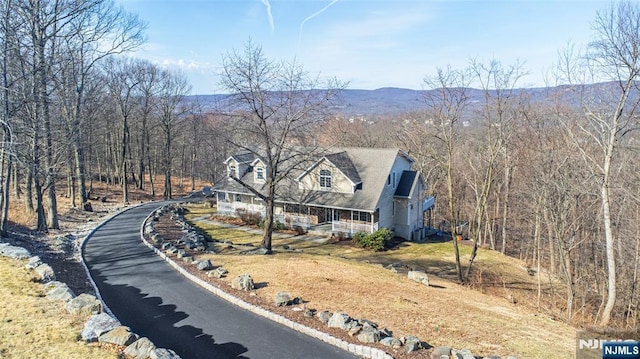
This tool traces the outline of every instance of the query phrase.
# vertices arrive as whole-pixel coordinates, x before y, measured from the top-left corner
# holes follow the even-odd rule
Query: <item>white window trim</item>
[[[321,169],[320,171],[319,178],[319,183],[320,189],[326,190],[330,190],[331,189],[333,184],[332,177],[332,172],[329,170],[325,169]],[[324,171],[328,172],[328,174],[323,174]],[[328,179],[328,187],[326,184]],[[324,186],[323,184],[324,181]]]

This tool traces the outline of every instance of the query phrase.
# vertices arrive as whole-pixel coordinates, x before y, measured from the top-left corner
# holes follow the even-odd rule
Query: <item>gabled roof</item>
[[[227,163],[232,159],[234,160],[240,164],[247,164],[253,162],[256,157],[256,155],[252,152],[248,151],[244,151],[244,152],[237,153],[232,155],[224,161],[225,165]]]
[[[324,156],[324,157],[333,164],[354,184],[358,184],[362,182],[362,181],[355,166],[349,157],[346,151],[342,151],[342,152],[331,154]]]
[[[396,197],[409,198],[419,178],[417,171],[403,171],[398,186],[394,195]]]
[[[349,180],[355,185],[362,183],[362,181],[355,166],[349,157],[346,151],[343,151],[335,153],[326,155],[322,157],[316,161],[296,178],[299,180],[310,172],[315,168],[321,163],[326,160],[332,164]]]

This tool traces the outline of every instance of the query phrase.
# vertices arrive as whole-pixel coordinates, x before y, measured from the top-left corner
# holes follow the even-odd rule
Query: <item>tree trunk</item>
[[[264,231],[263,238],[261,243],[261,247],[265,249],[267,254],[272,254],[272,237],[274,229],[274,201],[273,197],[270,197],[265,200],[265,210]]]

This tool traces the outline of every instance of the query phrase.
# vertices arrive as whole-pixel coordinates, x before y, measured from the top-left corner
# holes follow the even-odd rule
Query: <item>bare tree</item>
[[[239,136],[230,140],[236,148],[244,149],[252,152],[263,160],[266,166],[264,190],[253,188],[235,175],[230,176],[264,201],[266,210],[264,232],[261,246],[270,254],[274,219],[274,203],[278,196],[277,187],[288,175],[320,150],[311,140],[310,131],[315,124],[326,119],[325,111],[342,85],[334,80],[322,85],[318,78],[310,76],[298,63],[276,62],[265,57],[260,47],[248,42],[242,51],[234,51],[223,57],[223,65],[222,86],[231,93],[236,107],[234,124],[238,125],[235,130]]]
[[[579,93],[582,100],[583,116],[582,121],[570,122],[566,127],[576,147],[589,165],[600,188],[607,266],[607,299],[599,321],[602,326],[608,326],[616,302],[617,290],[616,272],[615,237],[611,208],[611,184],[615,177],[614,164],[618,157],[617,149],[621,140],[638,126],[637,113],[640,98],[630,95],[638,89],[637,82],[640,71],[640,5],[627,1],[614,3],[604,10],[598,12],[593,26],[594,36],[585,54],[578,60],[567,54],[560,59],[562,79],[574,84],[576,80],[585,83],[596,81],[612,81],[608,91],[595,94],[588,91],[588,86],[573,86]],[[598,151],[590,151],[586,144],[597,144]],[[587,78],[578,74],[587,74]]]
[[[465,109],[469,102],[467,91],[469,90],[469,78],[467,72],[448,68],[446,69],[438,69],[435,76],[425,78],[425,85],[432,90],[427,92],[426,102],[428,115],[432,117],[433,124],[439,129],[435,136],[440,145],[444,146],[444,157],[440,157],[441,165],[445,172],[448,213],[447,217],[451,228],[455,257],[457,277],[460,282],[464,281],[460,259],[457,237],[459,233],[460,217],[460,204],[461,198],[460,194],[456,189],[455,183],[460,180],[460,176],[454,172],[457,158],[459,138],[458,132],[462,122]]]
[[[180,73],[176,73],[164,70],[160,72],[159,80],[159,89],[157,95],[157,101],[159,121],[164,137],[163,161],[165,180],[164,198],[168,199],[172,198],[172,185],[171,181],[172,171],[172,142],[176,134],[174,133],[177,120],[181,117],[185,109],[181,107],[181,103],[190,90],[186,77]]]

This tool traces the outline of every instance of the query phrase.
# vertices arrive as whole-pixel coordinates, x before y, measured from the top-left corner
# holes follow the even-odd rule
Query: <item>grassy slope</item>
[[[24,268],[24,262],[0,257],[0,314],[0,358],[7,358],[108,358],[118,358],[117,352],[110,350],[105,350],[95,345],[90,345],[78,340],[78,336],[87,318],[68,314],[62,303],[50,301],[43,296],[44,292],[41,284],[34,282],[32,273]]]
[[[458,285],[453,281],[455,270],[451,242],[425,244],[405,243],[396,250],[374,253],[341,244],[320,244],[299,240],[295,238],[274,240],[273,244],[276,252],[285,244],[304,251],[291,252],[282,250],[274,256],[241,256],[235,251],[226,249],[210,257],[215,265],[221,265],[230,271],[229,279],[244,272],[250,273],[255,281],[268,284],[256,292],[271,301],[279,291],[288,291],[309,301],[306,306],[319,310],[344,311],[355,317],[373,320],[392,330],[396,336],[415,334],[433,346],[448,345],[458,348],[468,348],[480,355],[498,354],[502,355],[515,354],[525,358],[566,358],[575,356],[575,329],[565,324],[551,320],[522,305],[515,305],[500,296],[484,294],[477,290]],[[499,278],[497,283],[490,281],[482,282],[483,291],[509,291],[513,286],[535,288],[535,277],[530,277],[521,262],[492,251],[482,251],[476,265],[479,271],[493,274],[488,278]],[[199,226],[216,238],[230,240],[235,244],[246,243],[260,244],[260,236],[236,230],[216,227],[205,222],[198,222]],[[400,262],[412,268],[423,270],[431,274],[431,288],[408,280],[404,275],[394,273],[380,266]],[[193,207],[188,218],[202,217],[208,210]],[[469,247],[462,247],[463,254],[469,251]]]

